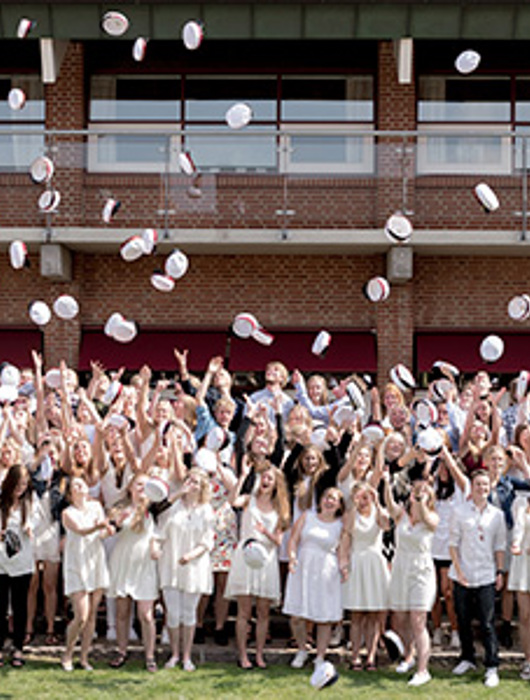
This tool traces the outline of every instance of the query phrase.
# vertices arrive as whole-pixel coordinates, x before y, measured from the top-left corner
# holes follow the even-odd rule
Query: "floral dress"
[[[228,490],[217,475],[213,475],[211,479],[211,494],[212,492],[211,505],[215,513],[214,530],[214,546],[211,554],[212,572],[225,572],[229,571],[233,554],[237,546],[238,539],[237,534],[237,524],[236,515],[228,500]]]

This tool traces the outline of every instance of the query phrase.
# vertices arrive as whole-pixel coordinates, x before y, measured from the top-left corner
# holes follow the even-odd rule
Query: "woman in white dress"
[[[65,671],[73,671],[72,656],[77,639],[81,634],[80,666],[86,670],[92,670],[88,657],[95,628],[97,610],[104,591],[108,587],[109,579],[105,554],[101,539],[115,531],[106,519],[100,502],[90,499],[88,486],[85,480],[77,476],[70,481],[69,489],[71,505],[62,512],[62,523],[66,533],[63,562],[64,593],[71,599],[74,615],[66,630],[66,647],[61,660],[61,665]]]
[[[517,509],[511,548],[512,557],[511,562],[508,587],[510,591],[516,591],[519,613],[519,629],[521,645],[524,656],[524,661],[520,676],[524,680],[530,680],[530,500],[526,499],[526,503]]]
[[[294,524],[288,548],[289,556],[289,574],[287,580],[283,612],[293,617],[291,625],[299,648],[292,665],[297,668],[301,668],[308,657],[305,648],[306,636],[306,621],[311,621],[317,624],[317,651],[316,664],[322,663],[330,641],[332,625],[342,620],[341,575],[347,575],[348,567],[345,560],[339,565],[339,544],[343,529],[344,498],[338,488],[330,487],[324,491],[318,503],[317,512],[308,510],[302,514]]]
[[[150,672],[156,672],[157,668],[154,656],[155,644],[154,602],[158,595],[157,559],[155,524],[152,516],[148,510],[149,501],[144,494],[144,488],[148,475],[140,473],[133,478],[129,487],[130,502],[123,509],[117,509],[111,518],[119,529],[116,544],[110,557],[109,566],[110,579],[109,596],[117,599],[116,610],[116,627],[118,646],[118,653],[110,664],[114,669],[123,666],[127,659],[127,648],[129,625],[132,601],[136,602],[141,627],[146,663],[146,669]]]
[[[388,609],[388,595],[389,573],[387,564],[382,552],[382,532],[389,528],[389,518],[385,510],[381,508],[377,492],[369,483],[360,481],[353,485],[351,499],[353,508],[346,514],[343,543],[346,549],[345,558],[350,560],[350,573],[342,588],[342,597],[343,609],[351,611],[350,637],[352,646],[352,670],[362,670],[362,664],[359,653],[364,635],[367,651],[366,670],[375,670],[376,655],[381,626],[381,618]]]
[[[405,658],[396,669],[398,673],[406,673],[414,667],[414,645],[417,653],[417,670],[408,684],[414,686],[424,685],[432,678],[427,670],[430,653],[430,639],[427,627],[427,616],[434,603],[436,595],[436,577],[432,555],[432,541],[434,532],[438,524],[439,517],[435,510],[434,493],[427,483],[421,480],[414,481],[408,502],[404,506],[396,504],[390,487],[388,473],[384,473],[385,499],[391,516],[397,524],[396,531],[396,552],[392,569],[389,591],[389,609],[394,612],[393,620],[401,637],[405,644]]]
[[[185,671],[194,671],[195,667],[191,659],[191,653],[196,621],[197,609],[201,596],[212,592],[212,576],[210,555],[213,545],[215,515],[210,504],[210,487],[207,473],[200,469],[194,468],[188,472],[181,491],[176,494],[176,501],[165,514],[164,524],[160,532],[161,554],[158,562],[160,581],[167,613],[166,624],[169,631],[171,650],[171,657],[164,666],[169,669],[174,668],[180,661],[180,635],[182,631],[182,666]]]
[[[10,599],[13,618],[13,648],[11,664],[14,668],[20,668],[24,665],[23,648],[27,614],[27,599],[30,582],[35,568],[32,541],[32,532],[35,514],[31,493],[31,485],[28,469],[21,465],[15,465],[10,468],[3,482],[0,494],[0,667],[4,664],[3,649],[7,633],[7,622],[8,604]]]
[[[234,507],[243,509],[240,540],[234,553],[225,591],[225,596],[229,599],[237,599],[236,639],[239,659],[238,664],[242,669],[251,669],[253,665],[248,656],[247,645],[248,629],[252,611],[252,602],[255,597],[257,618],[256,629],[256,665],[260,668],[267,668],[263,655],[268,629],[270,605],[279,603],[281,597],[278,552],[282,534],[289,524],[289,506],[284,477],[281,471],[271,466],[260,474],[258,487],[253,494],[238,495],[246,475],[242,474],[231,496],[231,502]],[[255,540],[263,547],[264,561],[262,568],[252,568],[245,561],[244,548],[248,540]]]

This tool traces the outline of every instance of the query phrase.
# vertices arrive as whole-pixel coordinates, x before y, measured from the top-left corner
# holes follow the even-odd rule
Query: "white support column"
[[[58,77],[63,59],[69,42],[58,40],[51,38],[41,38],[39,42],[40,44],[41,68],[41,74],[42,82],[46,84],[51,84],[56,82]]]

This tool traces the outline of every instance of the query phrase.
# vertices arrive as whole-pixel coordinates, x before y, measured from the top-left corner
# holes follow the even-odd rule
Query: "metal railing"
[[[517,230],[525,241],[528,223],[528,141],[530,133],[471,125],[465,129],[427,127],[414,131],[382,131],[356,127],[304,126],[277,129],[252,125],[237,132],[224,128],[113,127],[98,125],[83,131],[46,130],[36,127],[0,127],[0,174],[28,172],[31,162],[40,155],[47,155],[54,161],[55,174],[46,187],[65,191],[58,213],[46,216],[49,225],[63,226],[70,218],[94,226],[99,205],[110,195],[124,199],[123,224],[135,226],[140,219],[152,218],[162,227],[195,226],[308,228],[373,228],[384,215],[399,210],[412,217],[416,226],[424,228],[472,228]],[[480,207],[471,208],[473,186],[480,182],[489,182],[500,198],[501,207],[489,217],[480,219]],[[19,188],[32,185],[15,179],[4,182],[4,187],[13,188],[13,197],[7,197],[6,211],[0,213],[0,225],[20,219]],[[182,153],[188,153],[190,174],[182,171]],[[21,217],[38,222],[38,210]]]

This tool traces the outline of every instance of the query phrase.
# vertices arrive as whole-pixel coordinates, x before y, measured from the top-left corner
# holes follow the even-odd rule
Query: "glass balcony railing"
[[[306,124],[278,129],[252,124],[238,132],[224,127],[190,127],[182,130],[166,125],[108,127],[101,123],[82,131],[50,131],[34,127],[0,126],[0,177],[4,190],[4,204],[0,211],[0,226],[102,227],[101,211],[106,198],[113,195],[123,204],[112,225],[123,229],[149,225],[160,228],[291,229],[374,229],[397,209],[410,216],[416,229],[426,230],[502,230],[519,232],[521,240],[526,238],[528,215],[528,168],[530,164],[530,126],[514,130],[472,125],[468,127],[425,125],[415,132],[379,131],[362,126],[322,127]],[[34,185],[28,176],[32,161],[46,154],[55,165],[53,179],[45,185]],[[474,187],[481,182],[489,183],[498,196],[501,206],[487,217],[473,195]],[[60,191],[61,203],[55,212],[42,214],[36,204],[44,187]]]

